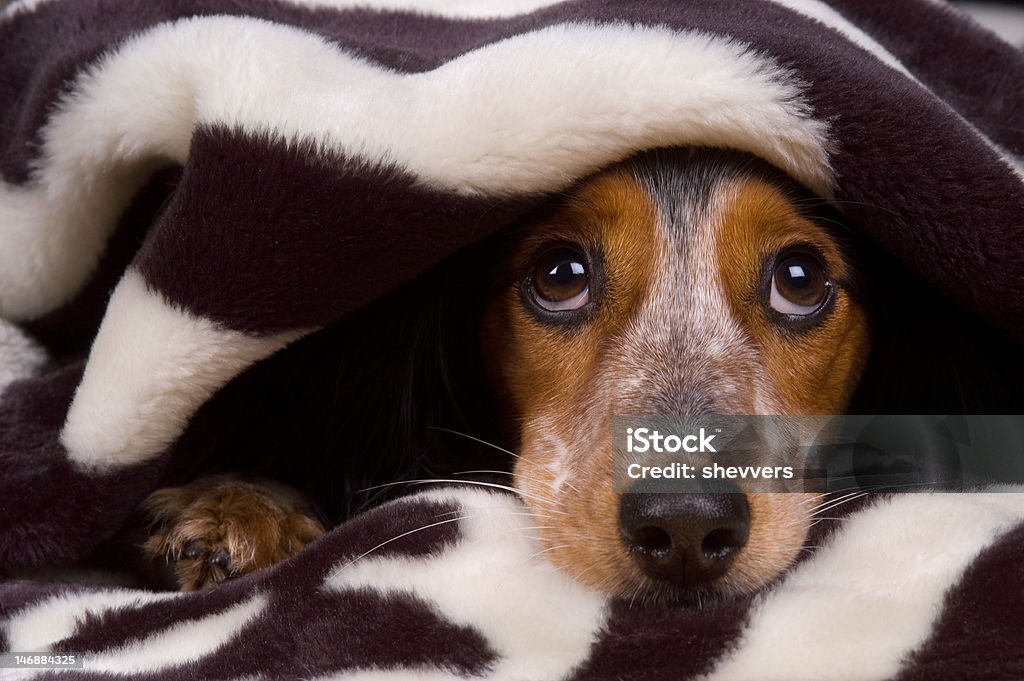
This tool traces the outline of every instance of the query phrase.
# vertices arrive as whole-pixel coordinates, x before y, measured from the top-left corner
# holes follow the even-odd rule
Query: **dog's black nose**
[[[749,506],[745,495],[737,488],[734,493],[626,493],[621,496],[619,516],[620,527],[626,545],[646,574],[652,578],[685,587],[692,587],[707,584],[724,574],[741,548],[746,544],[749,532]]]

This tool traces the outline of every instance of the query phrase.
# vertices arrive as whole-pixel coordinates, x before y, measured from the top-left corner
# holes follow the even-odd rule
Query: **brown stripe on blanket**
[[[0,534],[0,565],[13,566],[61,562],[83,558],[100,542],[110,537],[160,480],[163,464],[124,468],[107,475],[94,475],[73,465],[58,440],[69,402],[80,379],[84,362],[76,362],[56,371],[8,386],[0,403],[0,458],[3,462],[5,488],[27,493],[0,495],[0,517],[3,521],[3,530]]]
[[[838,151],[833,160],[841,182],[836,194],[849,218],[903,259],[916,265],[933,284],[998,325],[1007,325],[1011,333],[1024,334],[1024,328],[1006,320],[1024,315],[1024,285],[1004,275],[1023,266],[1000,246],[1016,238],[1003,219],[1007,204],[1018,206],[1018,214],[1024,213],[1020,181],[1006,172],[996,154],[979,139],[962,134],[963,122],[939,99],[835,32],[835,40],[822,40],[823,24],[773,3],[746,3],[736,6],[701,0],[684,4],[668,3],[637,4],[601,0],[585,3],[564,3],[523,17],[484,23],[432,19],[433,37],[424,40],[423,18],[401,13],[386,16],[370,13],[361,18],[368,22],[376,17],[386,29],[353,34],[345,12],[328,21],[326,14],[268,3],[196,4],[188,12],[245,12],[316,30],[351,49],[362,43],[389,68],[424,68],[479,45],[560,21],[628,22],[731,36],[775,57],[809,85],[808,95],[815,116],[831,121]],[[44,105],[15,108],[23,122],[1,120],[17,131],[0,165],[5,175],[25,180],[28,164],[38,152],[36,134],[44,120]],[[150,10],[118,13],[129,19],[114,19],[101,2],[91,9],[108,23],[85,22],[100,34],[87,40],[111,43],[110,26],[122,25],[122,33],[178,13],[153,16]],[[44,4],[36,13],[14,18],[0,28],[29,43],[45,39],[30,27],[65,23],[43,20],[51,8]],[[0,97],[24,90],[28,73],[23,63],[0,90]],[[978,284],[978,271],[1000,282],[1008,294],[996,303],[988,286]],[[1020,60],[1002,59],[998,65],[1018,82],[1024,73]],[[53,91],[45,87],[32,92],[42,102],[52,101]],[[921,164],[918,149],[928,149],[932,158]],[[408,54],[426,55],[427,63],[408,58]],[[965,187],[963,192],[950,196],[949,187]],[[29,49],[28,45],[10,52],[17,57]],[[785,26],[785,31],[765,31],[771,25]],[[1001,104],[993,103],[992,117],[998,116]],[[965,35],[964,43],[981,36]]]
[[[1005,534],[981,552],[946,596],[943,610],[927,641],[909,657],[902,672],[894,681],[932,681],[939,678],[1008,680],[1024,678],[1024,658],[1020,654],[1024,633],[1024,569],[1021,564],[1020,550],[1024,543],[1024,526],[1019,526]]]
[[[446,254],[488,234],[517,217],[526,208],[524,201],[461,197],[428,189],[402,169],[361,159],[346,159],[324,152],[311,142],[289,143],[221,128],[200,128],[194,136],[189,160],[177,191],[134,262],[149,284],[172,302],[232,328],[256,334],[322,326],[419,275]]]
[[[657,605],[619,601],[612,606],[608,624],[595,645],[595,652],[571,679],[626,679],[641,678],[647,681],[673,681],[694,678],[711,671],[717,659],[729,651],[741,633],[754,597],[749,596],[721,602],[712,602],[696,608],[675,609]],[[644,641],[642,663],[638,658],[636,644],[639,639]]]
[[[873,37],[911,70],[937,96],[954,107],[995,142],[1018,156],[1024,155],[1024,127],[1005,125],[1006,116],[1024,110],[1024,88],[1020,87],[1024,66],[1024,52],[1010,44],[994,40],[983,27],[968,21],[952,3],[867,3],[854,0],[832,0],[830,4]]]

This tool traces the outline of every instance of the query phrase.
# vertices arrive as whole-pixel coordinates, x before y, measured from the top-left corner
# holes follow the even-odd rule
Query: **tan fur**
[[[539,535],[550,560],[589,586],[620,594],[658,594],[665,590],[644,576],[624,547],[618,524],[619,495],[612,490],[611,419],[614,414],[656,414],[650,395],[659,386],[671,387],[680,378],[662,370],[669,345],[652,338],[657,332],[673,334],[664,328],[665,309],[708,304],[721,297],[721,314],[714,313],[700,337],[716,346],[695,351],[686,380],[691,384],[712,373],[721,379],[707,390],[716,413],[832,414],[842,411],[858,379],[869,343],[863,311],[841,291],[828,321],[806,334],[784,334],[769,321],[758,293],[764,259],[789,244],[813,245],[825,255],[830,273],[841,282],[849,273],[839,251],[825,230],[801,216],[780,191],[760,180],[747,177],[717,191],[692,243],[702,250],[693,254],[697,274],[690,272],[689,288],[707,287],[705,291],[679,291],[681,276],[652,195],[628,172],[616,167],[583,184],[561,210],[532,227],[512,258],[513,272],[524,272],[532,256],[543,244],[562,240],[600,248],[606,275],[602,304],[586,325],[570,330],[538,322],[524,307],[517,283],[491,304],[486,313],[482,340],[491,373],[506,401],[509,420],[519,426],[520,443],[514,481],[538,519]],[[721,592],[748,591],[776,577],[798,554],[808,528],[812,495],[750,493],[751,536],[726,575],[713,586]]]
[[[801,215],[778,189],[761,180],[748,178],[727,189],[721,205],[723,212],[717,237],[717,258],[731,308],[756,346],[769,380],[763,382],[773,390],[765,400],[774,405],[776,413],[798,415],[823,415],[840,413],[848,402],[860,376],[870,346],[865,313],[839,286],[833,310],[821,325],[800,334],[783,334],[770,320],[763,305],[750,303],[757,297],[758,267],[766,255],[789,247],[811,245],[822,255],[833,280],[842,283],[851,275],[842,254],[826,231]],[[749,494],[752,530],[749,542],[730,570],[740,585],[750,587],[760,585],[785,568],[797,554],[808,526],[808,513],[814,501],[814,494]]]
[[[610,486],[611,455],[607,445],[611,412],[606,423],[595,423],[580,416],[588,403],[600,404],[598,380],[602,372],[609,339],[624,332],[650,284],[654,270],[646,264],[656,262],[661,244],[655,231],[655,210],[647,195],[628,173],[616,171],[603,174],[581,188],[565,205],[533,227],[509,260],[513,272],[523,271],[539,245],[562,240],[602,248],[607,282],[601,313],[577,334],[539,323],[523,308],[518,287],[511,287],[486,312],[482,339],[489,368],[508,406],[507,420],[521,424],[520,460],[516,467],[516,487],[522,491],[543,525],[554,526],[539,531],[546,548],[560,547],[548,553],[553,562],[592,585],[616,591],[626,579],[611,574],[623,564],[617,525],[594,521],[615,515],[619,498]],[[560,452],[565,456],[564,466],[571,471],[571,486],[586,493],[574,493],[571,488],[556,489],[557,471],[548,464]]]
[[[170,561],[181,591],[191,591],[209,587],[228,579],[252,572],[281,561],[297,552],[324,533],[324,528],[294,492],[275,482],[243,481],[231,478],[212,477],[200,479],[184,487],[165,488],[151,494],[142,507],[152,523],[153,531],[142,547],[144,554],[151,560],[165,559]]]
[[[797,336],[781,334],[768,317],[763,306],[750,304],[758,278],[757,266],[765,255],[791,246],[812,245],[821,253],[834,280],[844,283],[850,274],[845,261],[835,243],[823,229],[800,215],[781,192],[766,182],[749,179],[731,188],[725,201],[717,254],[730,305],[757,346],[775,392],[773,400],[784,414],[837,414],[849,400],[867,357],[869,339],[864,311],[839,286],[834,310],[821,325]]]

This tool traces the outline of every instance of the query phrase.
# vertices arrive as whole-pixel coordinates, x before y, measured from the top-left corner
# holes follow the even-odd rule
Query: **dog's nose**
[[[749,506],[745,495],[737,487],[733,493],[661,493],[627,492],[621,496],[619,515],[620,528],[627,547],[646,574],[652,578],[685,587],[692,587],[710,583],[727,571],[737,553],[746,544],[749,532]]]

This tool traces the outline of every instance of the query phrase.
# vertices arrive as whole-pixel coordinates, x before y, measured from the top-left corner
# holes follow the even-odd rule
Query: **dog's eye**
[[[818,258],[809,253],[798,251],[783,254],[776,262],[772,280],[769,304],[776,311],[784,314],[805,316],[815,313],[826,300],[831,286],[823,265]]]
[[[532,284],[534,295],[538,305],[548,311],[576,310],[586,305],[589,300],[589,277],[586,258],[578,249],[567,246],[557,246],[543,253],[537,261],[532,276]]]

